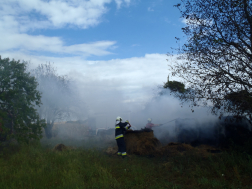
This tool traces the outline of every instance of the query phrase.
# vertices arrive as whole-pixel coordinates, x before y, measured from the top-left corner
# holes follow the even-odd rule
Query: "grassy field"
[[[205,189],[209,188],[232,189],[241,189],[252,188],[252,158],[249,154],[233,151],[210,155],[207,157],[202,157],[193,153],[171,157],[145,157],[132,155],[128,158],[124,159],[115,155],[108,155],[100,148],[96,148],[95,144],[90,149],[90,141],[79,141],[76,149],[61,151],[63,152],[56,152],[52,150],[53,145],[61,141],[44,141],[40,144],[22,145],[23,146],[11,145],[7,148],[1,150],[0,159],[0,188],[6,189],[10,188],[17,189],[58,188],[62,189],[77,188],[134,188],[138,189],[147,188],[170,188],[179,189],[196,188]],[[67,145],[78,143],[75,141],[68,141]]]

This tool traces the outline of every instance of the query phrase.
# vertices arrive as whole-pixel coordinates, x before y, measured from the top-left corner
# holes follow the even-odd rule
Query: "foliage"
[[[21,63],[20,61],[10,60],[9,58],[3,59],[0,56],[0,113],[1,135],[4,139],[8,136],[12,136],[19,141],[26,141],[26,142],[30,139],[39,139],[41,136],[41,130],[44,122],[40,120],[37,112],[35,108],[35,105],[39,106],[41,103],[41,97],[40,93],[36,89],[38,85],[34,77],[33,77],[26,71],[27,65],[25,62]]]
[[[163,88],[169,88],[171,91],[176,92],[182,93],[186,92],[185,85],[183,83],[176,81],[168,81],[164,84]]]
[[[245,90],[242,90],[238,92],[234,92],[229,94],[225,96],[226,100],[227,100],[232,104],[230,105],[229,106],[229,111],[235,111],[232,109],[239,109],[242,113],[251,112],[252,112],[252,98],[251,93]]]
[[[197,104],[212,105],[212,113],[217,114],[221,116],[225,113],[241,116],[246,115],[251,121],[252,117],[252,109],[243,106],[250,103],[252,90],[252,13],[252,0],[246,0],[182,0],[182,3],[176,5],[179,9],[187,25],[182,29],[187,37],[187,41],[182,48],[177,49],[178,54],[174,65],[170,66],[173,75],[177,75],[185,80],[187,85],[193,92],[181,96],[182,101],[190,101]],[[241,101],[234,101],[234,94]]]

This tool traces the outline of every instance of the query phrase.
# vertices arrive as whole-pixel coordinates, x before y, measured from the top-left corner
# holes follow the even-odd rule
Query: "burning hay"
[[[167,156],[186,155],[199,155],[203,157],[206,157],[211,154],[220,153],[221,151],[211,146],[205,145],[201,145],[197,147],[194,147],[189,144],[181,143],[175,143],[171,142],[169,144],[158,149],[153,155],[158,156]]]
[[[154,137],[153,131],[149,130],[148,131],[144,130],[133,131],[131,130],[129,131],[127,131],[127,132],[124,136],[125,141],[128,155],[129,154],[143,155],[147,155],[151,154],[155,152],[157,148],[161,146],[161,144],[158,139]],[[118,153],[117,152],[117,147],[109,147],[105,152],[110,155]]]
[[[205,145],[201,145],[197,147],[194,147],[189,144],[181,143],[176,143],[172,142],[167,145],[163,146],[161,144],[157,138],[155,138],[152,130],[140,130],[138,131],[128,131],[125,135],[124,134],[127,151],[128,154],[145,155],[160,156],[168,156],[187,155],[191,154],[192,155],[199,155],[205,157],[209,155],[209,154],[213,154],[221,152],[221,151],[211,146]],[[117,150],[117,147],[109,147],[105,152],[108,154],[116,154]]]
[[[175,155],[179,155],[179,154],[181,155],[185,153],[186,152],[194,150],[195,148],[190,145],[191,144],[179,143],[174,143],[173,142],[169,143],[169,144],[158,149],[154,155],[158,155],[156,156],[162,155],[171,156]]]
[[[153,131],[150,131],[141,130],[137,131],[128,131],[125,135],[125,140],[127,149],[127,153],[132,154],[143,155],[147,155],[151,154],[155,152],[157,148],[161,146],[161,144],[158,139],[154,137]]]

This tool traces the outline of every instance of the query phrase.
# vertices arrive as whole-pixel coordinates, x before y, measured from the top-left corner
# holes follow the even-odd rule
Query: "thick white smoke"
[[[194,112],[192,113],[191,108],[188,103],[182,106],[179,100],[170,95],[169,91],[162,95],[157,95],[160,89],[155,86],[144,86],[137,88],[133,88],[127,86],[127,82],[123,80],[113,79],[102,80],[91,73],[84,75],[78,72],[74,71],[71,71],[68,76],[71,81],[71,89],[76,94],[78,94],[76,99],[70,99],[76,104],[82,106],[75,109],[76,114],[75,114],[64,121],[75,121],[80,120],[84,121],[90,118],[95,119],[95,125],[92,125],[91,129],[106,128],[104,129],[114,128],[115,120],[117,116],[121,116],[125,120],[129,120],[134,129],[138,130],[145,127],[148,118],[151,118],[154,124],[165,124],[162,126],[154,129],[154,135],[159,139],[169,142],[173,140],[175,141],[177,133],[175,125],[175,121],[170,121],[178,118],[183,119],[187,118],[196,119],[199,124],[197,126],[205,127],[201,130],[206,131],[206,135],[212,135],[211,130],[206,128],[213,124],[208,124],[218,119],[215,116],[211,115],[207,108],[199,107],[194,107]],[[188,124],[188,127],[197,127],[193,124]],[[64,136],[68,135],[67,131],[65,131]],[[60,93],[52,98],[62,95]],[[79,132],[78,135],[74,138],[79,138]]]
[[[194,107],[194,112],[191,111],[191,108],[188,103],[181,105],[181,102],[176,98],[171,95],[170,94],[168,89],[163,89],[167,91],[163,95],[159,95],[155,96],[152,100],[146,103],[145,108],[141,111],[133,113],[132,124],[135,124],[139,129],[144,128],[147,123],[147,119],[150,118],[152,119],[152,123],[157,124],[164,124],[161,126],[153,128],[155,136],[159,139],[168,142],[172,142],[172,141],[176,142],[178,133],[177,127],[176,129],[175,125],[175,120],[190,119],[186,125],[187,129],[199,129],[205,132],[205,137],[211,138],[213,135],[213,128],[217,120],[216,116],[212,115],[207,107]]]

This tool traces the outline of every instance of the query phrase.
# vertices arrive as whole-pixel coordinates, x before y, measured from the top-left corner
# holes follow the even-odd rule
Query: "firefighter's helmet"
[[[116,121],[122,121],[122,119],[119,115],[116,119]]]
[[[153,120],[150,118],[149,117],[147,121],[150,122]]]

